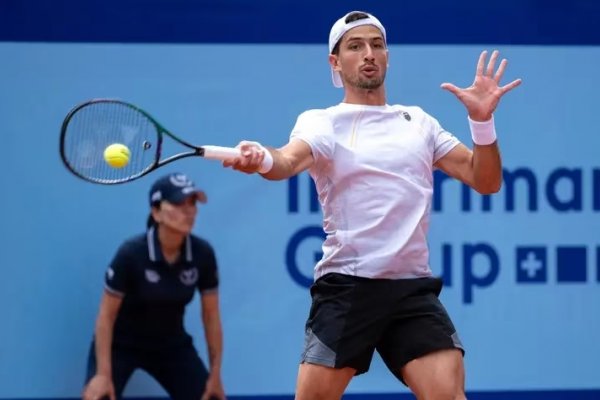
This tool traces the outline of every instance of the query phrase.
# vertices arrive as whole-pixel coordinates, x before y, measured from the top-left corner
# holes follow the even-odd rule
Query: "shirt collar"
[[[147,231],[146,235],[147,237],[147,244],[149,257],[150,261],[154,262],[163,261],[164,259],[161,249],[158,237],[158,231],[155,226],[151,226]],[[191,239],[190,235],[187,235],[183,244],[183,252],[185,256],[185,262],[192,262],[192,252]]]

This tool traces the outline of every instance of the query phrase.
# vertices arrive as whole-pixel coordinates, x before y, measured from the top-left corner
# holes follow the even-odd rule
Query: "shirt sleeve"
[[[429,119],[430,133],[433,139],[433,163],[435,163],[449,152],[456,146],[461,143],[459,139],[449,132],[445,130],[435,118],[428,116]]]
[[[333,127],[330,119],[325,110],[315,110],[306,111],[300,114],[290,135],[290,139],[299,139],[307,143],[310,147],[316,163],[326,160],[331,159],[334,151],[334,143]]]
[[[118,249],[105,274],[105,288],[110,292],[119,296],[123,296],[131,291],[131,277],[132,271],[131,258],[129,254],[129,246],[125,243]]]
[[[211,245],[207,242],[203,242],[199,269],[198,290],[201,292],[216,290],[219,284],[217,263],[214,251]]]

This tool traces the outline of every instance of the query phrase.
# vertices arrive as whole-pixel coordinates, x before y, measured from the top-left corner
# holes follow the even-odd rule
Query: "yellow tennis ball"
[[[104,158],[108,165],[114,168],[122,168],[126,166],[129,162],[130,156],[130,151],[127,146],[119,143],[115,143],[110,145],[105,149],[104,154]]]

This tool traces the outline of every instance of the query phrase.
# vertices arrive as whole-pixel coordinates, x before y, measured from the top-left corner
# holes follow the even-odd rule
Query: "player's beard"
[[[382,75],[378,77],[374,77],[369,79],[365,79],[358,75],[344,75],[344,81],[351,86],[355,87],[359,89],[372,90],[376,89],[383,85],[385,78],[385,70]]]

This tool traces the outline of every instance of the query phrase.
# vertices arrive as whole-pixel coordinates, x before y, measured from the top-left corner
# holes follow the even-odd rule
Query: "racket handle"
[[[204,150],[204,154],[203,157],[208,159],[219,160],[224,161],[233,159],[241,154],[240,150],[236,148],[217,146],[209,145],[205,145],[207,146],[202,146]]]
[[[203,145],[204,153],[203,157],[208,159],[219,160],[223,161],[230,160],[241,155],[240,149],[236,148],[225,147],[219,146],[208,145],[204,146]],[[260,173],[266,173],[270,171],[273,165],[273,158],[271,154],[268,150],[263,148],[265,152],[265,156],[260,167],[258,171]]]

